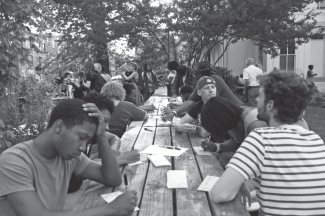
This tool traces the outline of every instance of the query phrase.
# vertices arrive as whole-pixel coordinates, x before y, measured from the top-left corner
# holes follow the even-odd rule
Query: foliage
[[[233,72],[227,68],[221,67],[215,67],[217,74],[218,75],[222,77],[225,82],[229,87],[233,92],[236,89],[235,78],[231,73]]]
[[[27,62],[27,57],[29,53],[29,50],[23,47],[21,43],[26,42],[25,33],[30,32],[32,28],[36,28],[41,32],[45,30],[53,24],[52,20],[48,16],[51,12],[49,9],[49,5],[54,3],[53,0],[17,0],[13,1],[1,1],[0,4],[0,69],[0,88],[4,88],[13,84],[13,80],[17,81],[18,75],[18,61]],[[28,39],[32,41],[36,39],[32,37]]]
[[[26,140],[36,136],[45,129],[45,123],[49,116],[49,112],[53,105],[52,97],[53,89],[52,85],[45,79],[39,81],[32,76],[19,79],[18,84],[7,89],[7,90],[0,98],[0,152],[6,148],[12,145]]]

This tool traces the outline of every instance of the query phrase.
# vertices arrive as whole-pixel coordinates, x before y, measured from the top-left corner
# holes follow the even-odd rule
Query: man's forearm
[[[120,138],[113,134],[110,134],[110,139],[107,133],[106,131],[106,135],[108,138],[109,145],[110,145],[112,149],[117,150],[120,148],[121,142]]]
[[[115,155],[112,150],[110,145],[108,143],[106,136],[99,136],[101,137],[97,137],[98,146],[98,150],[101,154],[102,162],[101,170],[103,178],[104,178],[108,185],[113,184],[119,184],[121,181],[121,176],[118,164]]]
[[[186,112],[186,114],[195,103],[195,101],[192,101],[188,100],[184,102],[181,106],[176,109],[177,114],[183,113]]]
[[[210,135],[210,133],[206,131],[203,127],[197,127],[196,130],[196,132],[199,136],[204,138]]]
[[[234,140],[235,139],[230,139],[226,141],[225,142],[220,144],[220,152],[236,152],[238,148],[240,145],[241,144],[237,144]]]

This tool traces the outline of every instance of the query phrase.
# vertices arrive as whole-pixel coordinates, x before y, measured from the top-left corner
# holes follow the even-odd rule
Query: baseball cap
[[[216,84],[215,80],[210,77],[206,76],[204,76],[200,78],[197,83],[197,90],[199,90],[205,86],[205,85],[212,84],[216,85]]]

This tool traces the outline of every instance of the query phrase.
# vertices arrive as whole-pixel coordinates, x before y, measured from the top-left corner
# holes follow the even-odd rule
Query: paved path
[[[317,87],[320,93],[325,93],[325,82],[315,82],[315,84]]]

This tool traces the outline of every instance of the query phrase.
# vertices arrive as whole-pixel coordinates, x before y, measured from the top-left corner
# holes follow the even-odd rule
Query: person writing
[[[258,201],[260,205],[259,215],[324,215],[325,209],[325,180],[325,161],[324,157],[325,147],[324,142],[319,135],[312,131],[307,130],[298,125],[292,124],[298,120],[312,98],[314,91],[303,78],[296,74],[291,72],[272,72],[261,78],[260,83],[261,86],[257,100],[258,119],[266,122],[268,127],[260,128],[253,130],[244,141],[238,149],[233,157],[230,161],[225,171],[213,187],[210,193],[213,202],[216,203],[226,202],[234,199],[240,189],[250,199],[250,195],[248,189],[243,183],[249,179],[254,179],[258,184]]]
[[[95,105],[78,99],[70,99],[59,103],[52,110],[46,130],[33,140],[27,141],[16,145],[8,149],[0,155],[0,197],[1,202],[9,202],[10,206],[12,209],[11,213],[18,216],[33,216],[37,215],[48,216],[55,216],[76,215],[80,216],[103,215],[123,215],[132,213],[137,202],[136,191],[128,191],[110,203],[89,209],[78,211],[63,211],[67,193],[70,178],[73,173],[81,179],[89,179],[111,187],[120,185],[122,181],[120,171],[114,154],[107,140],[105,133],[105,123],[103,115]],[[96,137],[98,144],[98,148],[102,155],[102,165],[88,159],[82,152],[86,150],[87,141],[93,137]],[[6,209],[1,208],[2,214]]]

